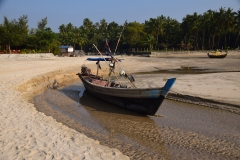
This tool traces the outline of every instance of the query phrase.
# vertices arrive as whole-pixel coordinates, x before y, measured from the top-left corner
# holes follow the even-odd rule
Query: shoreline
[[[65,85],[79,79],[77,79],[76,72],[80,71],[80,66],[85,62],[86,57],[56,57],[52,56],[48,57],[39,57],[35,55],[37,57],[13,58],[6,58],[0,57],[1,65],[0,72],[1,76],[0,81],[1,83],[0,90],[2,104],[0,105],[1,113],[0,119],[3,123],[1,126],[0,146],[2,149],[0,153],[0,157],[4,159],[24,158],[28,157],[33,159],[46,158],[53,156],[57,159],[64,157],[72,159],[79,159],[88,158],[99,159],[104,157],[108,159],[130,159],[121,153],[116,149],[110,148],[100,145],[98,141],[93,140],[78,132],[63,125],[55,120],[51,117],[46,116],[35,109],[33,104],[26,101],[32,96],[39,92],[43,91],[44,87],[53,87],[54,80],[58,81],[59,85]],[[142,70],[153,70],[154,66],[160,66],[168,69],[169,65],[173,68],[177,68],[176,61],[173,64],[163,64],[144,62],[141,57],[138,62],[130,57],[125,57],[128,64],[127,66],[131,68],[133,73]],[[238,96],[240,85],[237,86],[238,81],[234,82],[237,84],[235,87],[233,82],[228,80],[223,82],[227,82],[236,90],[229,90],[228,94],[232,94],[231,96]],[[183,78],[177,85],[182,85],[182,87],[175,87],[175,91],[181,91],[189,85],[188,81],[190,81]],[[218,98],[215,93],[226,92],[225,88],[211,93],[208,93],[213,97]],[[232,78],[238,80],[240,79],[240,73],[232,74]],[[143,65],[147,64],[145,68],[135,68],[139,64]],[[184,91],[189,94],[194,93],[194,89]],[[198,90],[196,94],[200,93],[204,96],[204,87],[203,90]],[[226,77],[222,74],[218,74],[214,76]],[[154,86],[164,82],[154,82]],[[200,81],[196,81],[191,83],[197,84]],[[193,80],[192,75],[187,77]],[[91,66],[95,69],[95,63]],[[222,81],[216,85],[221,85]],[[195,80],[200,79],[197,76]],[[147,62],[150,59],[146,58]],[[73,76],[73,79],[68,78]],[[211,79],[213,77],[207,77]]]

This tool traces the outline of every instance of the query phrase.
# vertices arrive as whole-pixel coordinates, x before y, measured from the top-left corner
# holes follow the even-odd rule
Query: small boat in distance
[[[209,53],[207,53],[208,57],[211,58],[225,58],[227,55],[227,50],[224,54],[221,50],[215,50],[217,51],[212,51]]]
[[[84,64],[81,68],[81,73],[76,74],[78,75],[87,91],[93,95],[111,103],[138,113],[146,115],[155,115],[155,114],[161,105],[167,94],[175,82],[176,78],[172,78],[167,80],[164,87],[150,88],[137,88],[133,83],[135,80],[133,76],[126,74],[124,70],[120,70],[119,77],[117,77],[113,80],[109,78],[105,79],[97,74],[93,74],[92,75],[91,69],[89,69]],[[109,69],[109,77],[113,72],[114,74],[113,78],[116,75],[114,71],[116,63],[122,63],[118,60],[112,56],[105,58],[89,58],[86,60],[93,61],[97,61],[97,73],[100,68],[100,61],[104,61],[108,63]],[[119,81],[120,78],[126,79],[131,85],[126,85]]]

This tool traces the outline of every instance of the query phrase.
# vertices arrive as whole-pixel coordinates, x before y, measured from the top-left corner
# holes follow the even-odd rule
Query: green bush
[[[20,53],[22,54],[26,54],[27,52],[27,50],[26,49],[22,49]]]
[[[54,55],[58,55],[60,52],[60,48],[58,47],[62,44],[58,41],[53,41],[50,45],[50,53],[51,51]]]

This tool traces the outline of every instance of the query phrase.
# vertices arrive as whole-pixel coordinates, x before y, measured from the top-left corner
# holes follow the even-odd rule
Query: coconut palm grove
[[[4,20],[0,25],[0,53],[39,53],[50,52],[56,55],[59,53],[59,46],[64,45],[71,45],[77,50],[82,50],[87,53],[90,52],[97,52],[92,45],[93,44],[97,45],[100,51],[103,51],[106,38],[110,47],[115,48],[119,38],[121,35],[121,40],[118,46],[118,54],[130,50],[147,51],[157,51],[161,52],[172,51],[189,51],[222,49],[223,50],[232,50],[239,49],[240,42],[239,38],[240,32],[240,10],[234,12],[232,8],[221,8],[218,10],[209,10],[201,14],[196,13],[189,14],[182,18],[182,22],[178,22],[177,20],[161,15],[154,18],[150,18],[143,23],[136,22],[127,22],[124,24],[118,24],[114,21],[109,23],[104,19],[99,22],[94,23],[88,18],[83,19],[83,22],[81,26],[75,26],[71,23],[60,25],[56,34],[50,27],[46,27],[48,22],[47,17],[46,17],[38,21],[37,28],[28,28],[28,16],[24,15],[16,19],[11,20],[4,16]]]

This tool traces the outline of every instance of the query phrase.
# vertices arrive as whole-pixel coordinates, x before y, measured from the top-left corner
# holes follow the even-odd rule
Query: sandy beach
[[[104,146],[97,141],[90,138],[58,122],[50,116],[37,111],[30,100],[34,95],[43,91],[47,88],[53,88],[57,81],[59,87],[72,83],[75,81],[80,82],[76,75],[83,63],[90,65],[90,62],[85,61],[86,57],[56,57],[51,54],[13,55],[4,54],[0,56],[0,98],[1,102],[0,107],[0,159],[119,159],[131,159],[123,154],[117,149]],[[177,80],[173,88],[174,93],[179,93],[209,100],[213,100],[225,104],[229,104],[233,106],[226,110],[240,115],[240,52],[232,52],[224,59],[211,59],[207,57],[205,53],[161,54],[157,54],[153,57],[141,57],[123,56],[125,67],[131,70],[132,73],[162,70],[175,70],[187,67],[189,68],[196,67],[199,69],[210,69],[214,73],[198,74],[171,74],[160,76],[141,78],[142,82],[136,85],[144,85],[144,87],[153,86],[160,86],[165,83],[164,79],[176,76]],[[240,156],[238,152],[234,153],[234,157]],[[91,64],[91,68],[95,68],[95,64]],[[160,79],[153,82],[153,78]]]
[[[38,89],[42,90],[44,87],[34,87],[41,83],[49,83],[48,86],[53,82],[51,77],[61,79],[61,73],[66,71],[70,74],[76,74],[76,70],[80,67],[85,58],[60,58],[51,56],[28,56],[29,57],[15,58],[0,58],[0,97],[1,101],[0,108],[0,119],[1,123],[0,128],[0,159],[4,160],[13,159],[130,159],[121,153],[116,149],[110,148],[100,145],[99,142],[89,138],[84,135],[57,122],[52,117],[46,116],[35,109],[33,104],[27,102],[23,97],[23,93],[31,94],[38,91]],[[24,85],[29,83],[31,86]],[[15,90],[18,89],[23,91],[23,92]],[[72,69],[72,73],[68,70]]]

